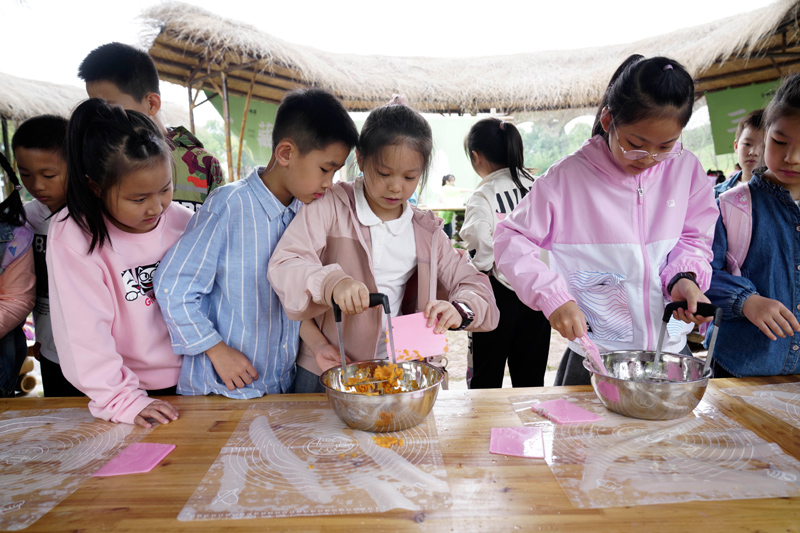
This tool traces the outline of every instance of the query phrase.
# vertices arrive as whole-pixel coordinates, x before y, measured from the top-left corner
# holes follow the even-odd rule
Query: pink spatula
[[[587,357],[590,361],[596,372],[601,375],[608,376],[607,371],[601,357],[598,349],[588,335],[584,335],[578,339]]]

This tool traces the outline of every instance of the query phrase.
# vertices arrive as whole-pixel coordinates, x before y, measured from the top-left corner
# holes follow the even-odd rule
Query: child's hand
[[[781,302],[755,294],[747,298],[742,308],[743,314],[769,338],[774,341],[777,340],[777,336],[783,338],[787,336],[792,336],[796,332],[800,332],[800,324],[792,312],[787,309]]]
[[[435,325],[434,333],[441,334],[452,328],[456,328],[461,326],[463,320],[461,316],[452,304],[446,301],[436,300],[428,301],[424,309],[424,315],[427,319],[427,327],[431,327]]]
[[[333,290],[332,297],[334,302],[338,305],[344,314],[349,315],[360,314],[369,308],[369,291],[365,284],[353,279],[344,279],[336,284]]]
[[[673,317],[687,323],[701,324],[710,321],[713,317],[694,316],[698,302],[711,303],[707,297],[693,281],[684,278],[677,281],[672,288],[671,295],[673,301],[687,301],[687,310],[679,309],[673,312]]]
[[[315,353],[315,360],[320,369],[324,372],[331,368],[341,365],[341,358],[339,349],[330,344],[325,344],[318,349]],[[351,360],[345,356],[346,362],[349,364]]]
[[[229,390],[234,390],[237,388],[241,388],[258,378],[258,374],[247,357],[241,352],[228,346],[223,341],[206,351],[206,352],[213,365],[215,370]]]
[[[135,417],[134,422],[136,424],[149,429],[153,426],[147,419],[154,419],[161,424],[165,424],[178,419],[178,411],[173,405],[166,401],[162,400],[155,400],[147,406]]]
[[[577,338],[585,335],[586,331],[586,319],[584,314],[574,301],[569,301],[556,309],[550,316],[549,320],[552,328],[559,332],[566,339],[573,341]]]

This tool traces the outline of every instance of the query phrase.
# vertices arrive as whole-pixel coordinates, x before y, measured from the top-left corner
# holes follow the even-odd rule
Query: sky
[[[513,1],[375,0],[318,1],[314,0],[192,0],[191,4],[230,19],[242,20],[284,40],[339,53],[447,57],[493,55],[582,48],[630,42],[746,12],[771,4],[774,0],[672,0],[668,2],[605,0],[547,1],[537,0]],[[150,0],[0,0],[0,72],[22,77],[78,86],[83,86],[76,73],[79,63],[88,52],[100,45],[114,40],[142,46],[140,35],[144,26],[136,19],[143,10],[160,2]],[[165,83],[161,93],[165,100],[181,104],[186,102],[186,89]],[[209,105],[204,105],[209,115],[199,113],[199,120],[217,115]]]

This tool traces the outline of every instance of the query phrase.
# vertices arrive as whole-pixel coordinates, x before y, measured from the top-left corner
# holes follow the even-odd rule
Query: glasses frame
[[[682,131],[681,132],[679,141],[680,145],[680,151],[676,153],[673,145],[673,149],[668,152],[652,153],[642,150],[625,150],[621,145],[617,129],[612,119],[611,124],[619,147],[624,158],[628,160],[635,161],[650,157],[656,162],[662,162],[669,159],[681,156],[683,152]]]

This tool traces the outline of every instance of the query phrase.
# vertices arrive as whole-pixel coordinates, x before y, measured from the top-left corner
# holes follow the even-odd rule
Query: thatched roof
[[[230,94],[245,95],[254,79],[253,98],[278,103],[286,91],[298,86],[316,85],[328,88],[340,96],[350,110],[368,110],[390,99],[393,93],[404,93],[419,110],[436,112],[523,111],[596,106],[617,66],[630,54],[667,55],[683,63],[697,79],[698,93],[775,79],[800,63],[799,1],[779,0],[769,6],[744,14],[628,44],[567,51],[555,51],[471,58],[392,57],[330,53],[278,39],[253,26],[228,19],[184,3],[167,2],[146,11],[143,16],[149,32],[149,52],[157,64],[161,78],[185,86],[220,91],[219,72],[225,70]]]
[[[0,72],[0,117],[16,122],[20,122],[37,115],[46,114],[51,114],[68,117],[76,105],[87,98],[87,94],[83,88],[67,85],[62,85],[35,80],[21,78]],[[166,125],[174,126],[188,123],[188,112],[185,106],[180,106],[174,103],[162,103],[162,119]]]

